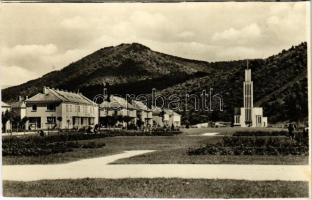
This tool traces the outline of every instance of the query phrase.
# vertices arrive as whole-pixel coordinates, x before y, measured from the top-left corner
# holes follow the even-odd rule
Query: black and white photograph
[[[215,199],[242,198],[311,198],[311,140],[310,136],[311,116],[311,98],[310,1],[282,2],[198,2],[150,3],[132,2],[104,3],[25,3],[8,1],[0,4],[0,59],[2,170],[2,197],[99,198],[167,198]]]

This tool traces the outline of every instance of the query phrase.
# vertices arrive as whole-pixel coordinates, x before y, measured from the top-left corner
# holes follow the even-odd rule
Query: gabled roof
[[[140,110],[147,111],[151,111],[143,102],[139,101],[132,100],[134,101],[131,102],[132,104],[135,108],[135,109]]]
[[[151,109],[153,114],[155,115],[159,115],[162,111],[162,109],[156,106],[152,106]]]
[[[170,109],[164,109],[164,111],[166,114],[179,116],[181,115],[177,113]]]
[[[124,98],[111,95],[110,98],[110,102],[105,101],[100,104],[100,108],[118,108],[133,109],[134,111],[135,107],[133,105],[128,102]]]
[[[80,93],[69,92],[56,89],[48,88],[44,88],[44,93],[39,93],[32,97],[26,100],[25,102],[29,103],[36,102],[53,102],[57,103],[64,102],[68,102],[82,104],[89,104],[95,105],[95,103]]]
[[[1,102],[1,107],[10,107],[12,106],[2,101]]]
[[[57,103],[58,101],[58,103],[62,102],[62,98],[61,100],[59,97],[52,93],[42,94],[44,93],[39,93],[30,98],[24,101],[27,103],[31,103],[46,102],[53,102]]]

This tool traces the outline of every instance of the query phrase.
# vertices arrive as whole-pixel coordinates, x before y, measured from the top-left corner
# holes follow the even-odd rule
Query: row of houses
[[[96,125],[97,124],[103,127],[112,127],[131,128],[136,129],[140,128],[173,127],[180,127],[181,123],[181,116],[177,113],[168,109],[161,109],[157,107],[148,108],[143,102],[137,101],[133,101],[129,102],[123,98],[111,95],[100,104],[97,104],[80,93],[71,92],[52,88],[44,87],[42,92],[37,94],[32,97],[23,99],[19,97],[19,101],[10,105],[6,103],[2,102],[2,113],[9,112],[14,110],[15,115],[19,116],[20,120],[25,119],[24,127],[26,130],[49,129],[78,129]],[[5,130],[8,131],[12,129],[11,122],[7,121],[5,125]]]

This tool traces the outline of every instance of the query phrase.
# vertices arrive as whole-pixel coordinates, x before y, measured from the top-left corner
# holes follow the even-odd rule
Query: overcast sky
[[[1,4],[0,9],[0,63],[1,85],[6,86],[19,84],[38,77],[53,70],[59,69],[100,48],[113,45],[136,42],[144,44],[154,50],[182,57],[210,61],[218,61],[251,58],[264,58],[277,53],[283,49],[307,40],[307,17],[309,10],[308,2],[286,3],[189,3],[167,4]]]

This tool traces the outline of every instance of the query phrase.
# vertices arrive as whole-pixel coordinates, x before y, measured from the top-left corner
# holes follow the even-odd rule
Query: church
[[[244,107],[239,108],[234,110],[234,126],[249,127],[266,127],[268,126],[268,122],[267,117],[263,117],[263,108],[261,107],[254,107],[253,104],[253,82],[251,78],[251,69],[248,68],[248,61],[247,64],[247,69],[245,69],[245,80],[243,84],[243,93]]]

